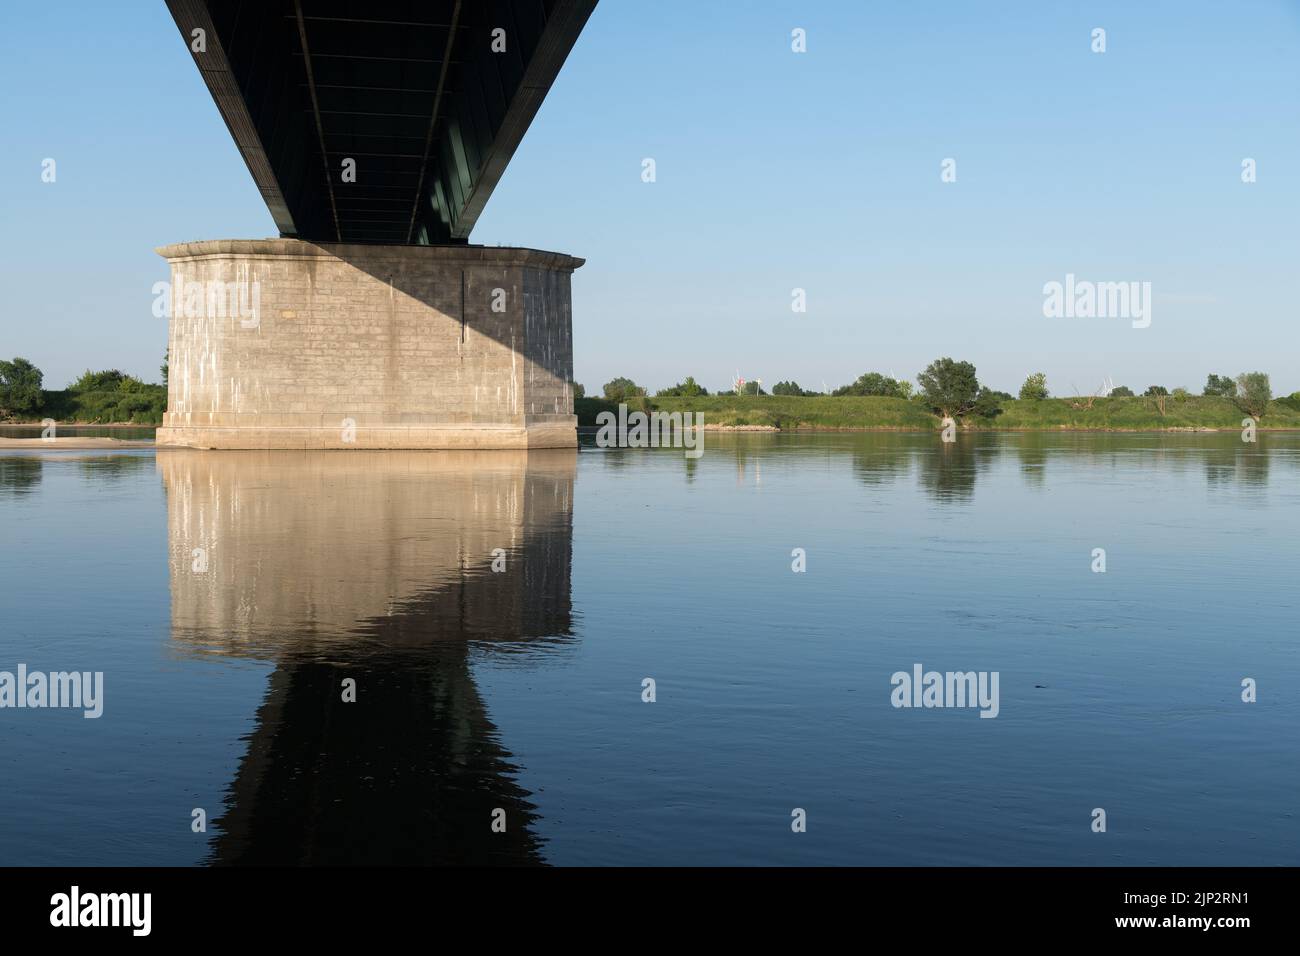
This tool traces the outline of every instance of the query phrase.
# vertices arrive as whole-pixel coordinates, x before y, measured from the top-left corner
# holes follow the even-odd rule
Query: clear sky
[[[1207,373],[1270,372],[1276,394],[1300,390],[1296,281],[1300,259],[1300,4],[1283,0],[888,2],[884,0],[602,0],[481,218],[472,240],[558,250],[588,259],[574,277],[575,377],[592,391],[618,374],[657,389],[691,374],[711,389],[726,386],[734,373],[821,389],[873,369],[909,378],[941,354],[975,362],[982,382],[1014,392],[1029,371],[1045,371],[1054,394],[1094,390],[1107,375],[1117,384],[1202,387]],[[4,101],[0,164],[0,276],[5,294],[0,355],[30,357],[57,389],[85,368],[116,367],[155,381],[166,344],[165,320],[152,316],[152,284],[169,276],[154,246],[185,240],[274,236],[275,228],[162,0],[51,2],[0,6],[0,85]],[[1044,318],[1043,285],[1070,274],[1091,281],[1150,281],[1154,300],[1150,328],[1113,318]],[[791,52],[792,29],[806,29],[807,53]],[[57,160],[57,182],[40,181],[44,158]],[[791,311],[792,289],[806,289],[807,312]],[[957,182],[940,182],[944,159],[956,159]],[[1242,159],[1256,160],[1257,182],[1242,183]],[[642,182],[642,159],[655,159],[657,182]],[[1106,53],[1093,53],[1092,30],[1106,29]]]

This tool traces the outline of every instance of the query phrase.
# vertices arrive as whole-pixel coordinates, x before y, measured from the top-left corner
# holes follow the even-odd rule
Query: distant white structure
[[[732,385],[733,391],[738,395],[743,394],[743,389],[747,383],[744,377],[740,375],[738,369],[733,378]],[[762,381],[760,377],[753,380],[760,390]]]

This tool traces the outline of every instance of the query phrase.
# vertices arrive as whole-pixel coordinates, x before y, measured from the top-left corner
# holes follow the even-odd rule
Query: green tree
[[[1009,393],[997,391],[984,387],[980,387],[973,409],[974,413],[983,417],[992,418],[1002,413],[1001,402],[1012,399]]]
[[[165,387],[168,383],[169,367],[169,350],[167,350],[164,357],[164,361],[160,367],[161,377],[162,375],[162,383]]]
[[[69,386],[64,396],[66,400],[65,415],[72,421],[118,423],[122,422],[158,424],[166,408],[167,388],[163,385],[148,383],[115,369],[96,372],[88,370]]]
[[[944,417],[958,417],[973,410],[979,397],[980,389],[974,365],[966,361],[958,362],[945,356],[934,361],[916,377],[924,400]]]
[[[779,396],[785,395],[794,396],[805,396],[813,394],[804,390],[795,381],[781,381],[772,387],[772,394]]]
[[[1020,389],[1019,398],[1023,400],[1043,400],[1049,397],[1049,393],[1046,381],[1046,375],[1042,371],[1029,375]]]
[[[11,361],[0,360],[0,415],[13,416],[30,416],[37,412],[43,404],[44,394],[42,389],[43,373],[28,360],[20,357],[16,357]]]
[[[688,376],[684,381],[668,388],[662,389],[656,393],[659,397],[670,396],[695,397],[708,395],[707,389],[699,385],[692,376]]]
[[[835,396],[871,396],[906,397],[899,382],[885,375],[875,372],[863,373],[854,383],[836,389],[831,393]]]
[[[609,401],[624,402],[630,398],[638,397],[644,395],[645,391],[632,380],[625,377],[617,377],[603,386],[604,397]]]
[[[1163,386],[1157,385],[1150,385],[1144,393],[1144,397],[1154,397],[1169,396],[1169,390]]]
[[[1126,386],[1117,386],[1109,392],[1110,397],[1134,397],[1135,394],[1132,389]]]
[[[1220,376],[1213,374],[1209,374],[1203,392],[1203,396],[1234,397],[1237,391],[1236,383],[1231,376]]]
[[[79,378],[69,385],[69,390],[76,392],[100,392],[117,390],[129,378],[126,374],[116,369],[93,372],[87,368]]]
[[[1262,372],[1250,372],[1238,375],[1236,379],[1236,388],[1235,401],[1239,408],[1247,414],[1257,419],[1262,419],[1272,398],[1269,376]]]
[[[759,396],[767,394],[761,387],[757,381],[748,381],[741,387],[740,394],[752,396]]]

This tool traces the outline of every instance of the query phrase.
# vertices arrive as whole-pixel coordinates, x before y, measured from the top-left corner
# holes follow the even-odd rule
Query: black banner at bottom
[[[856,934],[906,925],[927,942],[949,938],[1027,940],[1101,934],[1185,940],[1194,935],[1229,943],[1242,931],[1283,931],[1292,917],[1284,912],[1295,876],[1293,870],[1098,868],[876,869],[571,869],[32,869],[0,869],[0,920],[7,940],[75,934],[80,943],[99,939],[261,943],[283,938],[296,944],[380,940],[454,926],[527,934],[534,942],[614,923],[637,935],[680,923],[738,936],[806,931],[843,929]]]

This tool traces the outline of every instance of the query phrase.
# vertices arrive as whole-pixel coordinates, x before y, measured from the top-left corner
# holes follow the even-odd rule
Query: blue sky
[[[1045,371],[1054,394],[1094,390],[1105,376],[1139,390],[1152,383],[1200,389],[1208,372],[1269,371],[1278,394],[1300,389],[1294,280],[1300,269],[1300,4],[1279,0],[1224,2],[786,2],[602,0],[481,219],[472,240],[550,249],[587,257],[574,279],[575,376],[591,390],[620,374],[657,389],[689,375],[715,389],[734,374],[833,388],[871,369],[909,378],[940,354],[974,361],[986,383],[1014,392],[1029,371]],[[152,284],[168,275],[153,247],[182,240],[273,236],[275,229],[162,0],[5,5],[0,15],[0,85],[6,92],[0,171],[0,269],[7,298],[0,355],[30,357],[58,388],[86,367],[116,367],[155,380],[166,342],[165,321],[152,316]],[[1070,274],[1096,281],[1151,281],[1154,301],[1151,327],[1135,330],[1126,319],[1044,318],[1042,285]],[[56,158],[58,182],[41,183],[41,160]],[[806,29],[808,52],[791,52],[790,31]],[[791,289],[806,289],[807,313],[791,311]],[[957,182],[940,182],[940,162],[956,159]],[[1258,182],[1241,183],[1241,161],[1256,160]],[[1093,28],[1106,29],[1107,52],[1091,52]],[[657,182],[641,182],[644,157],[656,159]]]

